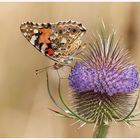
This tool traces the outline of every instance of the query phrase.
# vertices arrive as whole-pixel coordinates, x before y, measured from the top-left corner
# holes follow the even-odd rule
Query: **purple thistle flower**
[[[83,92],[92,91],[93,93],[97,93],[102,94],[106,93],[111,96],[115,94],[124,93],[128,93],[134,91],[139,86],[138,73],[135,66],[131,65],[126,67],[128,68],[120,72],[117,71],[117,68],[112,68],[110,65],[109,68],[103,67],[102,68],[97,70],[96,68],[92,67],[91,68],[87,67],[81,63],[77,63],[73,69],[72,69],[70,77],[69,75],[70,84],[71,86],[74,91],[79,93]]]

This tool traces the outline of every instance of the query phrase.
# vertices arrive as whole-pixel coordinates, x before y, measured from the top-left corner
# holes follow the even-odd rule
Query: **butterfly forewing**
[[[66,63],[70,56],[74,55],[80,46],[81,42],[81,38],[84,34],[86,30],[82,25],[76,22],[69,21],[67,22],[59,22],[55,24],[56,23],[47,23],[37,24],[39,23],[26,22],[22,24],[21,23],[20,29],[23,34],[28,41],[37,49],[45,55],[50,58],[59,63]]]

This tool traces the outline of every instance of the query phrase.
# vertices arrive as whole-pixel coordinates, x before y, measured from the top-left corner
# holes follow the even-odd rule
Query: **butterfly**
[[[39,51],[44,55],[53,60],[59,65],[66,65],[71,63],[74,57],[77,53],[81,46],[82,41],[81,40],[82,36],[85,34],[86,30],[86,28],[80,23],[73,21],[69,20],[71,21],[64,22],[66,21],[63,21],[55,23],[42,23],[24,22],[25,23],[21,24],[20,29],[25,38]]]

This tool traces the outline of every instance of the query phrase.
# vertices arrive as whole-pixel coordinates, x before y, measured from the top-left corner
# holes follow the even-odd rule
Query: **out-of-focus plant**
[[[92,137],[106,137],[107,133],[110,123],[114,121],[117,122],[123,122],[131,125],[133,121],[136,121],[136,118],[140,112],[134,113],[139,97],[138,88],[140,84],[139,79],[138,71],[135,65],[131,60],[129,52],[121,45],[120,46],[120,41],[115,38],[116,34],[114,30],[108,32],[103,22],[99,29],[93,37],[93,41],[87,44],[87,49],[84,50],[80,55],[81,60],[76,62],[76,63],[69,74],[68,78],[66,79],[71,89],[70,93],[72,97],[70,103],[67,102],[62,93],[63,86],[60,81],[62,80],[59,76],[58,89],[59,98],[56,100],[51,92],[50,88],[50,84],[48,74],[48,72],[46,73],[47,77],[47,82],[48,92],[51,99],[54,103],[62,112],[51,110],[65,117],[71,118],[82,123],[81,127],[87,124],[91,124],[95,127],[95,131]],[[58,102],[60,99],[61,105]]]

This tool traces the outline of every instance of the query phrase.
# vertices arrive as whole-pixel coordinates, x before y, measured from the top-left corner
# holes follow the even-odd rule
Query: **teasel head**
[[[87,46],[87,49],[83,51],[80,56],[81,60],[75,64],[75,65],[72,69],[68,78],[69,84],[72,90],[71,94],[72,96],[71,101],[72,109],[78,117],[77,119],[84,122],[85,124],[92,123],[96,126],[108,126],[110,122],[115,121],[123,121],[128,124],[129,124],[133,121],[136,114],[132,114],[135,108],[138,100],[138,89],[140,84],[138,71],[130,56],[129,52],[121,45],[120,41],[116,39],[116,32],[113,30],[108,32],[103,22],[102,25],[95,35],[91,36],[95,39]]]
[[[140,112],[135,112],[137,103],[139,98],[139,88],[140,84],[139,75],[137,68],[131,58],[128,50],[124,48],[118,39],[114,30],[108,31],[106,27],[102,21],[102,23],[98,31],[92,37],[93,41],[86,45],[85,50],[80,53],[80,61],[77,61],[69,74],[68,78],[60,78],[61,76],[57,70],[59,79],[58,84],[58,90],[59,98],[56,100],[53,96],[50,89],[49,75],[46,71],[48,93],[50,97],[53,102],[62,112],[57,111],[50,109],[61,116],[63,116],[74,119],[76,122],[82,122],[81,127],[87,124],[92,124],[96,129],[93,137],[105,137],[110,123],[114,121],[117,122],[123,122],[129,125],[133,124],[133,121],[139,120],[137,118]],[[63,88],[62,79],[67,80],[71,91],[67,93],[71,98],[64,98],[61,91]],[[66,102],[65,99],[69,99],[70,102]]]

